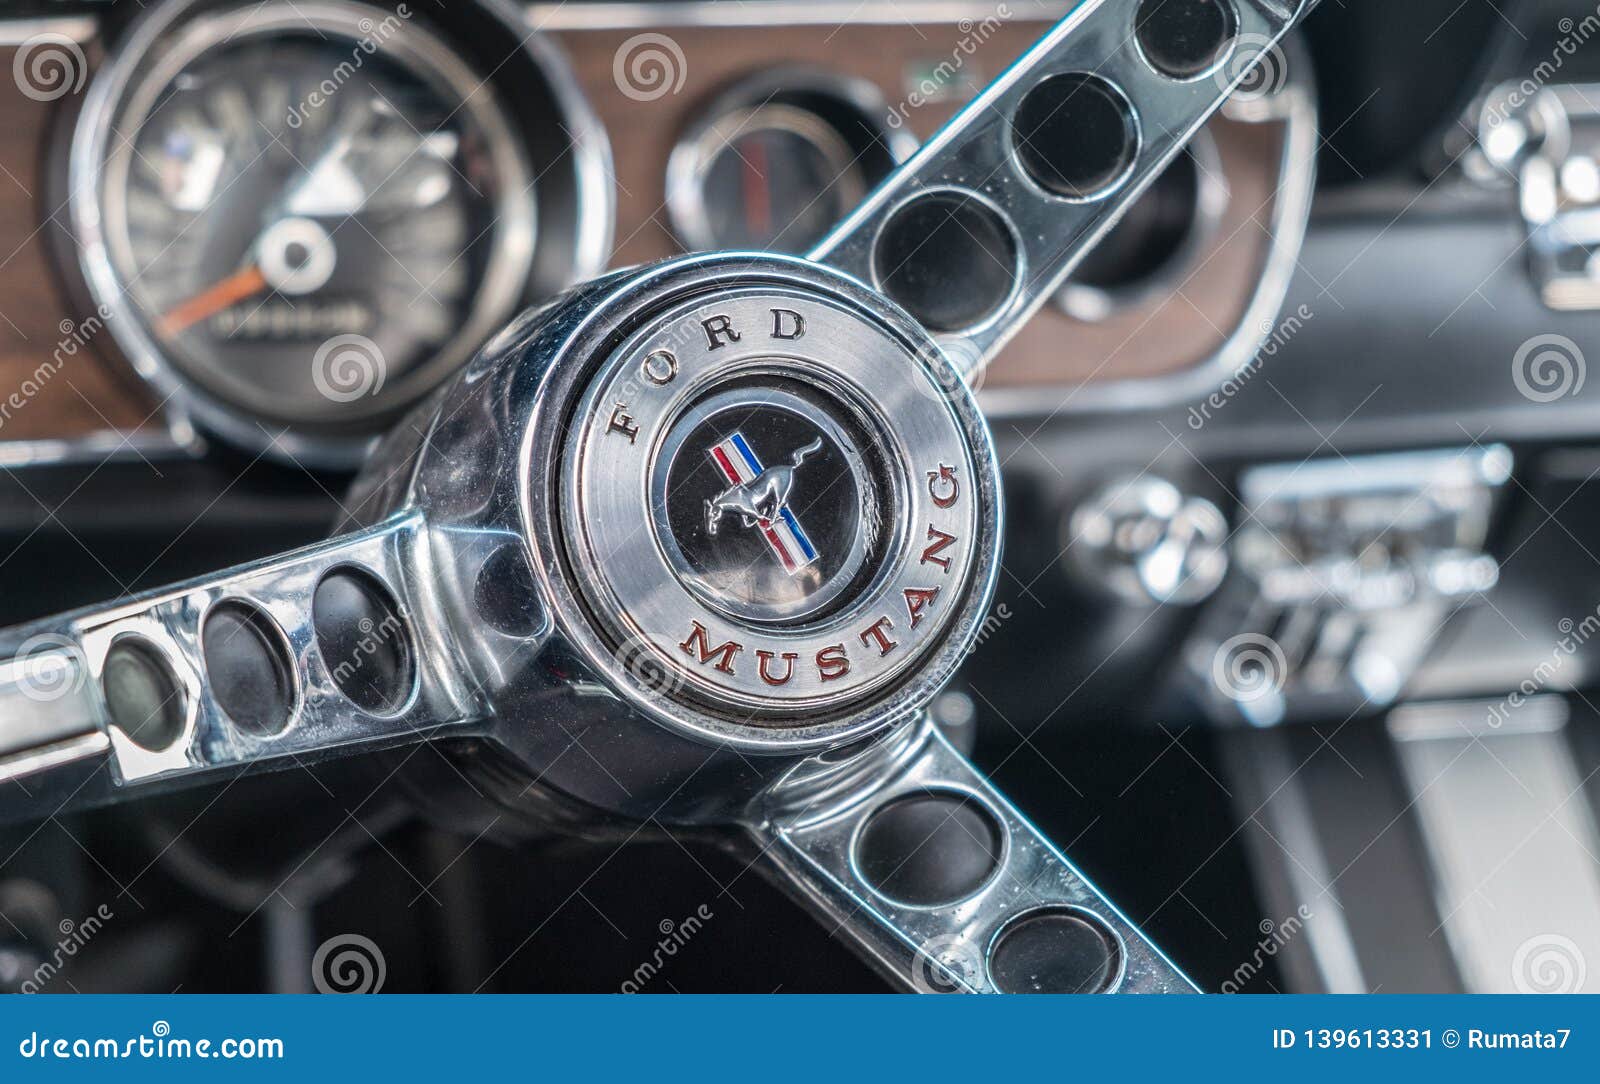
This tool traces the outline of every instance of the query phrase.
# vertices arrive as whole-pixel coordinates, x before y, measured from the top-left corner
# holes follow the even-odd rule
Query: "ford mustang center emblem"
[[[731,379],[692,401],[667,432],[653,472],[650,495],[659,544],[675,574],[705,602],[735,619],[781,622],[818,618],[840,603],[884,541],[882,508],[892,493],[873,434],[838,399],[800,381],[774,374]]]
[[[724,512],[737,514],[745,527],[758,528],[787,573],[794,575],[818,560],[818,553],[788,505],[796,470],[808,456],[822,449],[823,441],[819,438],[797,450],[787,464],[765,469],[741,432],[736,432],[711,448],[709,454],[731,485],[716,497],[706,501],[707,533],[715,537]]]
[[[577,409],[578,426],[567,435],[578,469],[563,472],[562,514],[569,552],[617,662],[630,674],[658,671],[662,676],[638,682],[654,700],[697,701],[738,720],[795,714],[797,728],[817,719],[819,709],[849,709],[902,674],[922,675],[916,663],[943,647],[952,628],[971,618],[974,564],[984,553],[980,523],[993,514],[992,466],[974,460],[960,411],[971,404],[951,396],[935,365],[874,316],[821,296],[744,286],[699,296],[662,311],[614,345]]]

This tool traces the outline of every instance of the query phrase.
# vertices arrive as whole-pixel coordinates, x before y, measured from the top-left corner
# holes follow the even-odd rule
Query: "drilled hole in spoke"
[[[209,685],[219,706],[240,729],[257,736],[279,733],[287,726],[296,702],[296,688],[293,667],[281,634],[268,616],[256,607],[234,599],[217,604],[206,617],[202,633],[202,648]]]
[[[315,590],[313,601],[313,623],[320,654],[333,682],[344,695],[370,714],[387,714],[400,708],[411,695],[415,669],[406,618],[387,590],[370,575],[351,568],[338,568],[325,575]]]
[[[989,960],[989,971],[996,988],[1004,993],[1100,993],[1113,989],[1121,975],[1121,945],[1115,934],[1096,916],[1077,908],[1059,907],[1035,910],[1008,924],[998,937]]]
[[[1141,51],[1152,68],[1164,75],[1181,80],[1195,79],[1209,71],[1222,61],[1238,33],[1238,18],[1231,0],[1143,0],[1135,16],[1135,35]]]
[[[862,875],[873,888],[888,898],[915,906],[939,906],[969,897],[980,889],[998,869],[1005,846],[1005,830],[985,806],[966,795],[930,791],[894,799],[872,814],[857,841],[856,860]]]
[[[1104,78],[1086,73],[1069,73],[1048,77],[1025,94],[1012,120],[1012,134],[1016,157],[1030,179],[1050,193],[1070,199],[1087,200],[1107,195],[1126,179],[1138,154],[1139,136],[1134,110],[1125,95]]]
[[[120,639],[110,648],[103,663],[102,686],[110,722],[144,750],[157,751],[169,748],[182,734],[185,718],[185,699],[182,686],[163,653],[152,645],[136,639]]]
[[[1000,310],[1010,295],[1020,274],[1018,249],[1008,224],[995,209],[968,193],[943,189],[918,196],[896,210],[880,231],[874,250],[874,273],[883,291],[932,331],[953,332],[977,326]]]

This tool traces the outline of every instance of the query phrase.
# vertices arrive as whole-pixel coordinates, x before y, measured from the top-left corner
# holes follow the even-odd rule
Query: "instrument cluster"
[[[440,385],[518,311],[606,270],[702,249],[805,253],[1062,11],[1043,0],[1008,18],[930,10],[919,27],[885,22],[870,3],[853,13],[795,4],[415,4],[386,0],[170,0],[145,7],[117,4],[98,29],[105,54],[71,122],[60,200],[69,210],[64,259],[170,427],[308,468],[350,468],[407,409]],[[1190,391],[1259,346],[1261,315],[1276,311],[1303,225],[1311,175],[1289,175],[1288,163],[1314,134],[1315,110],[1285,77],[1204,131],[987,374],[990,411],[1054,409],[1040,389],[1060,390],[1063,409]]]
[[[169,0],[121,27],[76,119],[67,170],[73,239],[83,278],[121,349],[172,415],[245,448],[315,467],[353,466],[375,434],[454,371],[520,308],[600,271],[609,245],[610,211],[604,137],[548,44],[525,36],[511,14],[485,4],[424,11],[347,0],[247,4]]]

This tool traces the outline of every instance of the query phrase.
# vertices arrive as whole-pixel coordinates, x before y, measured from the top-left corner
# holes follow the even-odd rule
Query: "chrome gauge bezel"
[[[161,412],[178,435],[211,434],[245,450],[305,467],[343,469],[360,463],[387,421],[449,376],[528,298],[533,278],[539,208],[534,196],[535,169],[508,102],[482,94],[483,82],[461,51],[433,27],[413,18],[401,32],[378,42],[372,28],[395,11],[359,0],[268,1],[262,4],[216,8],[198,0],[172,0],[138,17],[91,84],[72,132],[66,167],[71,235],[83,279],[120,352],[155,393]],[[466,323],[437,352],[388,385],[383,396],[360,400],[327,422],[284,421],[213,388],[162,345],[125,285],[124,217],[108,201],[117,198],[114,168],[125,119],[149,108],[173,76],[209,50],[240,36],[304,30],[309,27],[359,46],[365,41],[472,110],[500,178],[495,200],[496,235]],[[579,250],[564,284],[594,275],[608,252],[612,205],[604,178],[611,157],[603,135],[561,60],[544,42],[529,40],[521,46],[559,94],[561,108],[575,113],[570,130],[579,178]],[[478,4],[515,35],[515,28],[495,2]]]
[[[673,233],[683,251],[713,251],[724,247],[712,234],[704,196],[706,172],[728,139],[728,129],[746,130],[760,119],[760,127],[786,127],[824,149],[828,143],[837,143],[852,164],[862,157],[837,125],[819,112],[819,103],[854,120],[886,149],[894,166],[914,154],[919,143],[907,129],[889,125],[890,108],[879,89],[867,80],[823,69],[804,67],[787,67],[740,79],[716,95],[677,140],[668,159],[664,180],[667,212]],[[883,178],[863,170],[861,197]]]
[[[1175,244],[1162,260],[1143,274],[1126,282],[1104,286],[1085,283],[1070,277],[1052,299],[1054,309],[1085,324],[1099,322],[1154,297],[1174,294],[1193,273],[1208,246],[1218,235],[1232,195],[1215,138],[1208,129],[1200,129],[1183,152],[1193,160],[1186,167],[1195,170],[1196,184],[1190,220]],[[1170,169],[1186,161],[1181,155]]]

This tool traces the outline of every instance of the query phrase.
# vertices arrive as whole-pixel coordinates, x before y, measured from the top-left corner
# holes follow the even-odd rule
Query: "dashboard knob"
[[[1148,475],[1117,480],[1102,486],[1073,510],[1067,521],[1066,558],[1076,576],[1136,605],[1164,604],[1191,605],[1208,598],[1219,586],[1228,570],[1228,522],[1215,504],[1203,498],[1184,494],[1169,481]]]

